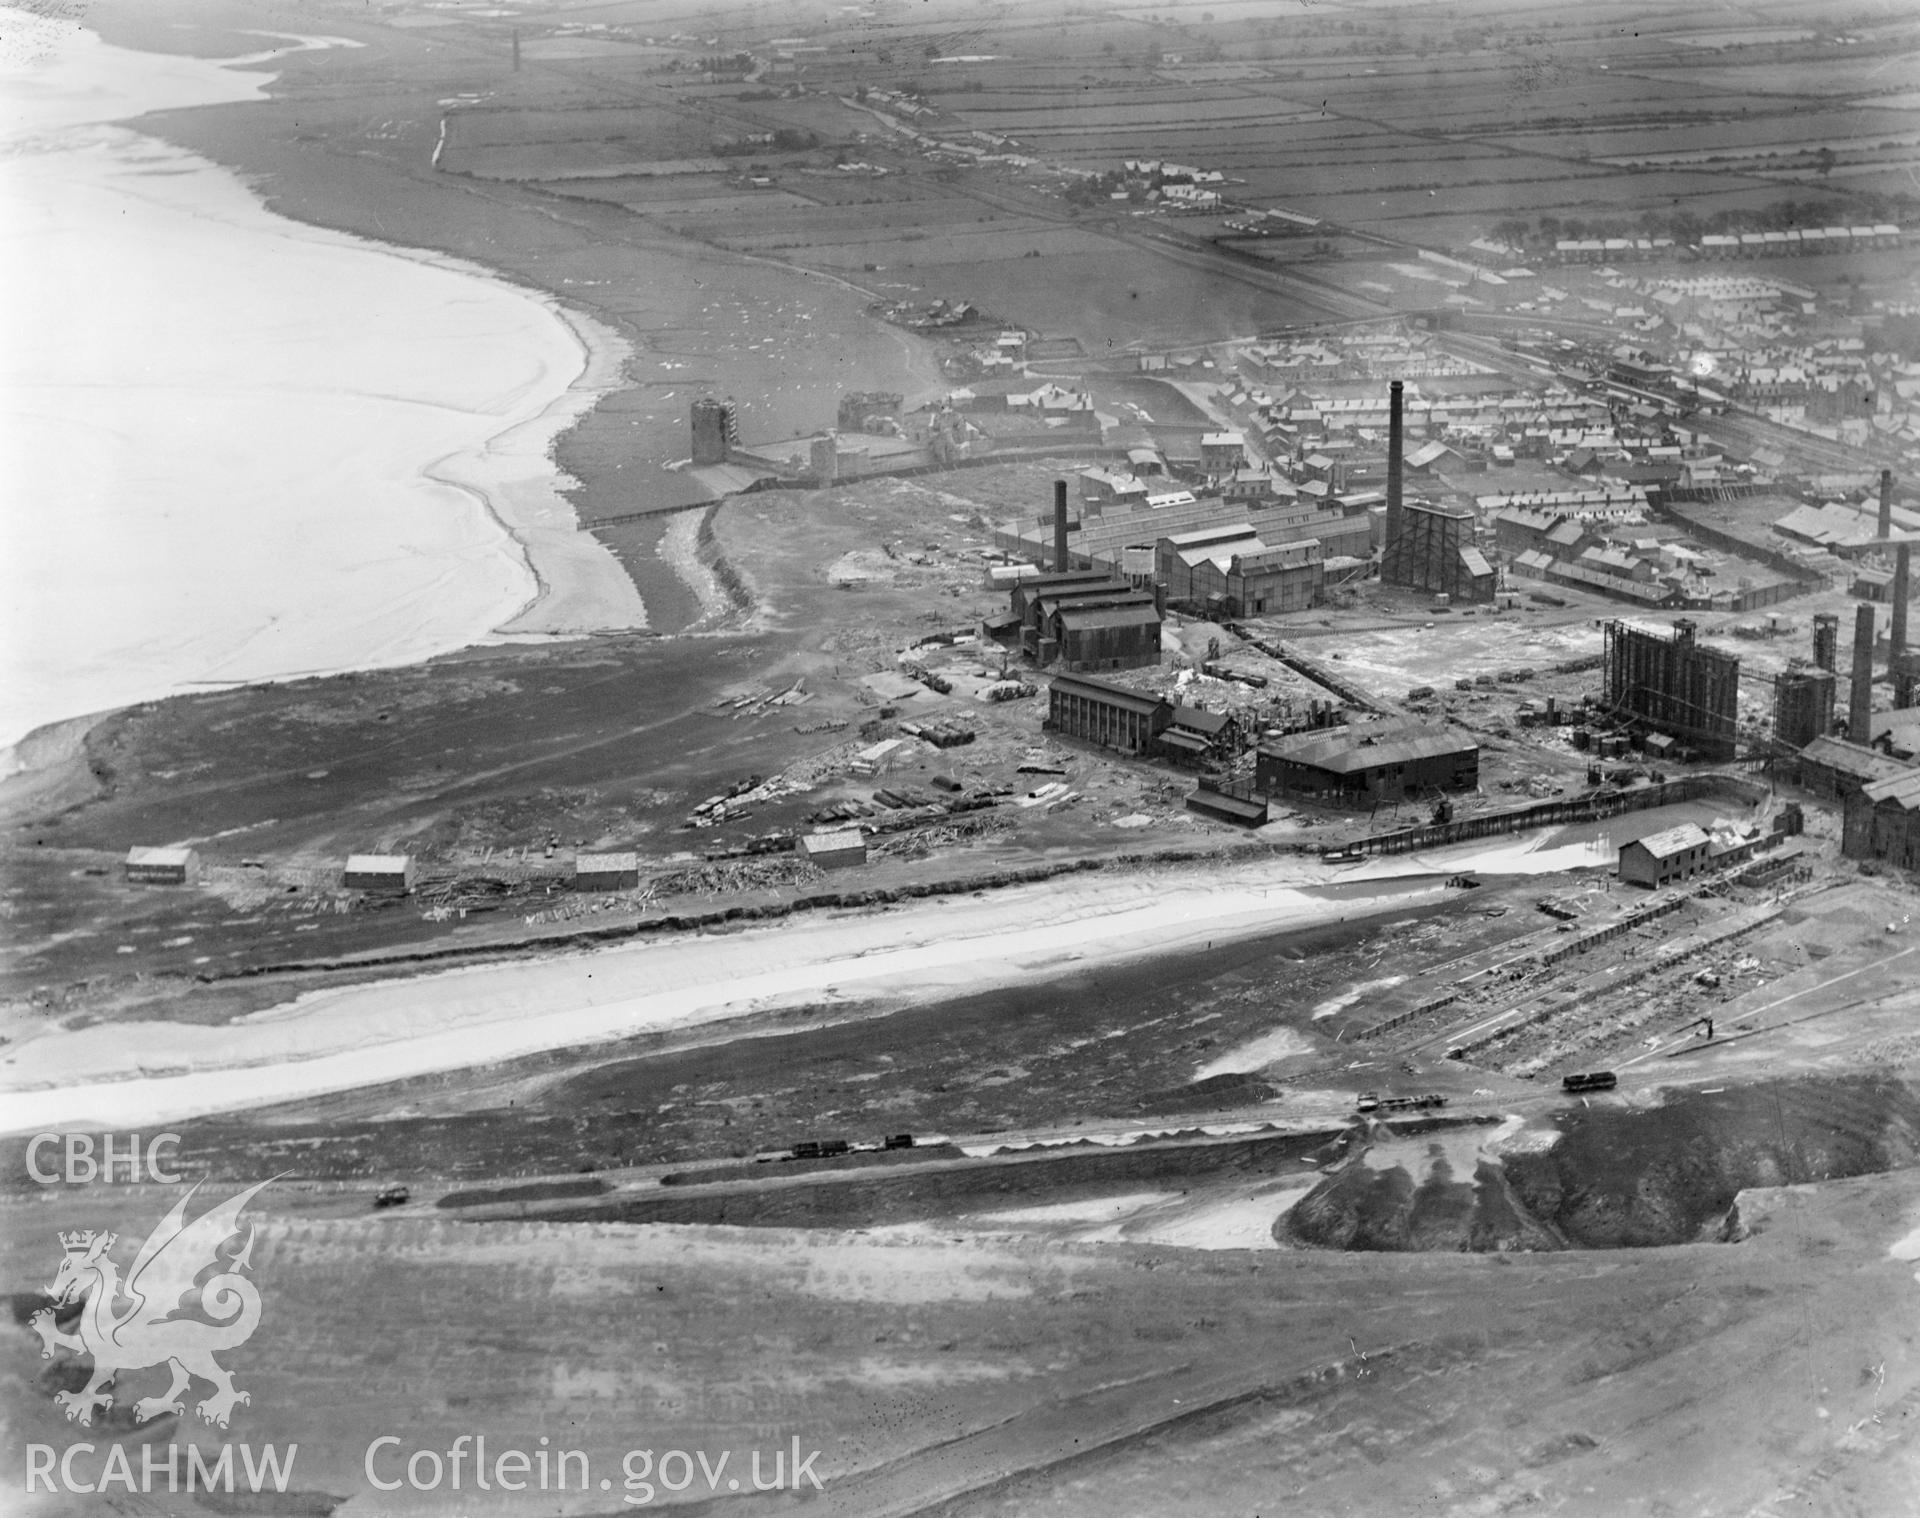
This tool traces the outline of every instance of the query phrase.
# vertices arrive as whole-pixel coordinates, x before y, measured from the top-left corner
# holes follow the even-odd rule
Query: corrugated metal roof
[[[632,872],[638,869],[638,853],[621,853],[583,854],[577,856],[575,862],[576,873],[587,874]]]
[[[1172,725],[1177,728],[1184,728],[1211,736],[1217,735],[1225,729],[1232,720],[1228,713],[1214,712],[1194,707],[1176,707],[1173,712]]]
[[[348,858],[345,868],[347,872],[359,874],[402,873],[411,865],[410,855],[353,855]]]
[[[1655,859],[1668,859],[1694,848],[1707,845],[1710,840],[1704,830],[1694,823],[1686,823],[1630,842],[1622,847],[1623,855],[1628,848],[1640,847]]]
[[[1150,601],[1146,604],[1077,610],[1067,609],[1058,614],[1063,630],[1080,632],[1112,628],[1141,626],[1150,624],[1157,627],[1161,621],[1160,615]]]
[[[163,847],[134,847],[129,850],[125,864],[133,866],[160,867],[184,867],[191,862],[193,851],[190,847]]]
[[[1258,536],[1252,525],[1244,521],[1220,526],[1166,535],[1165,540],[1181,548]]]
[[[1492,567],[1480,551],[1473,548],[1464,548],[1459,551],[1460,562],[1474,577],[1489,576],[1493,574]]]
[[[1093,677],[1064,673],[1053,677],[1049,689],[1143,713],[1150,713],[1164,704],[1164,698],[1135,690]]]
[[[1128,586],[1101,586],[1085,593],[1044,597],[1040,605],[1040,612],[1043,618],[1104,608],[1145,605],[1151,606],[1153,599],[1152,591],[1135,591]]]
[[[1190,795],[1187,804],[1190,809],[1209,810],[1263,825],[1268,818],[1268,807],[1264,801],[1239,797],[1228,793],[1201,788]]]
[[[1920,809],[1920,770],[1909,770],[1904,773],[1870,783],[1863,788],[1865,798],[1876,805],[1882,801],[1891,800],[1906,811]]]
[[[1864,747],[1827,735],[1821,735],[1801,750],[1802,761],[1861,779],[1875,782],[1908,774],[1908,767],[1899,761]]]
[[[1410,725],[1378,725],[1288,736],[1263,745],[1261,751],[1290,762],[1345,775],[1389,765],[1479,751],[1476,742],[1447,730]]]

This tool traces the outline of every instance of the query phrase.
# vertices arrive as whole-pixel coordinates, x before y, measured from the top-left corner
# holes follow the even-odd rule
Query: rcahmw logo
[[[88,1425],[115,1400],[111,1387],[121,1372],[167,1365],[172,1379],[164,1394],[138,1398],[131,1409],[137,1422],[187,1412],[184,1396],[197,1378],[213,1388],[194,1408],[206,1423],[225,1429],[237,1404],[252,1402],[214,1355],[247,1342],[261,1321],[261,1294],[245,1273],[252,1268],[253,1229],[235,1249],[240,1211],[271,1181],[263,1181],[187,1222],[186,1210],[199,1184],[185,1192],[141,1245],[123,1279],[112,1253],[118,1236],[90,1230],[59,1235],[63,1253],[53,1281],[44,1288],[54,1304],[35,1313],[28,1324],[42,1338],[44,1359],[63,1349],[92,1359],[91,1373],[83,1389],[54,1394],[69,1420]],[[97,1481],[87,1481],[79,1460],[94,1453],[94,1445],[77,1442],[62,1453],[47,1445],[28,1445],[27,1490],[103,1491],[117,1485],[147,1492],[164,1471],[173,1492],[184,1477],[187,1488],[234,1490],[233,1446],[225,1444],[210,1465],[197,1447],[170,1446],[164,1463],[151,1445],[142,1450],[139,1488],[125,1449],[110,1444]],[[269,1445],[257,1461],[251,1446],[241,1445],[242,1463],[254,1491],[267,1479],[283,1491],[298,1446],[289,1445],[283,1457]],[[73,1332],[60,1330],[57,1319],[78,1306]]]

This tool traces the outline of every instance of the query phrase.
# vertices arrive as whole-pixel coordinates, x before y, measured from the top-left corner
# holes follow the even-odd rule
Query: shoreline
[[[508,539],[534,582],[534,593],[510,615],[497,622],[486,637],[461,646],[474,647],[541,636],[561,638],[649,629],[645,600],[612,553],[584,525],[565,493],[578,484],[556,460],[560,440],[604,398],[625,388],[634,346],[621,332],[549,292],[478,263],[426,249],[354,236],[379,251],[502,287],[546,310],[566,331],[580,354],[581,368],[534,416],[516,421],[479,442],[423,465],[421,475],[467,494]]]
[[[537,284],[482,262],[301,217],[270,201],[247,167],[148,130],[147,118],[157,112],[207,110],[269,98],[283,60],[302,51],[363,45],[338,38],[286,36],[290,44],[238,57],[199,57],[107,43],[96,26],[49,23],[32,31],[55,58],[51,77],[67,83],[78,66],[102,71],[105,102],[55,105],[49,134],[95,130],[138,143],[212,178],[289,244],[334,254],[350,249],[487,286],[489,300],[508,298],[527,311],[526,323],[551,322],[549,369],[491,418],[483,405],[466,413],[488,431],[451,449],[423,430],[412,466],[391,460],[441,501],[424,508],[425,531],[476,551],[490,538],[509,597],[437,646],[431,619],[395,642],[392,619],[407,602],[388,603],[350,642],[345,660],[329,658],[323,644],[266,652],[267,668],[222,677],[220,662],[254,662],[264,632],[277,635],[276,621],[231,624],[232,645],[209,665],[163,658],[145,679],[110,681],[94,692],[78,667],[23,703],[10,742],[0,746],[0,781],[60,769],[73,734],[131,706],[184,693],[415,665],[441,655],[511,642],[650,629],[646,600],[617,558],[585,525],[566,494],[579,486],[557,459],[561,440],[607,396],[627,387],[634,346],[621,331]],[[479,540],[452,507],[456,500],[478,512]],[[444,575],[463,574],[459,555],[428,560]],[[166,643],[182,636],[169,626],[149,629]],[[91,710],[61,709],[68,692]],[[434,595],[427,583],[408,587],[409,597]],[[84,64],[65,63],[70,47]]]
[[[1301,860],[1266,860],[1225,869],[1209,866],[1020,886],[961,902],[946,900],[673,941],[648,941],[316,991],[217,1026],[138,1021],[95,1024],[72,1033],[54,1029],[14,1046],[4,1084],[7,1131],[93,1121],[166,1122],[348,1091],[408,1078],[481,1068],[525,1055],[616,1041],[638,1034],[709,1026],[724,1040],[727,1024],[745,1016],[812,1005],[843,1009],[884,999],[911,1006],[1023,984],[1038,987],[1087,965],[1147,960],[1403,910],[1422,895],[1445,892],[1447,873],[1497,861],[1515,876],[1564,870],[1573,851],[1545,848],[1529,835],[1497,849],[1472,844],[1379,862],[1365,872]]]

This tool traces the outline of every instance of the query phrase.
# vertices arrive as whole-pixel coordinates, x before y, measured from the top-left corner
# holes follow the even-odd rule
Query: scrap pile
[[[798,854],[788,853],[755,860],[709,862],[698,867],[672,871],[654,878],[649,884],[658,896],[713,895],[773,888],[819,878],[820,871]]]
[[[735,718],[752,717],[760,715],[771,708],[804,704],[812,699],[811,693],[804,691],[802,680],[795,680],[792,684],[779,692],[769,693],[762,690],[751,691],[743,695],[720,698],[710,710],[715,715],[727,714]]]
[[[876,791],[872,801],[853,799],[837,803],[811,813],[807,821],[816,826],[859,819],[873,819],[864,830],[873,834],[899,832],[995,806],[999,798],[1011,794],[1009,787],[985,787],[943,802],[914,789]]]
[[[892,857],[918,857],[938,848],[955,846],[962,843],[1011,830],[1011,820],[997,813],[985,812],[932,826],[924,827],[875,840],[869,844],[869,859]]]
[[[781,780],[802,791],[827,780],[843,774],[862,747],[861,743],[849,741],[795,763],[782,772]]]
[[[769,779],[754,775],[737,783],[722,795],[707,798],[695,806],[684,825],[696,829],[710,827],[746,814],[762,803],[787,795],[804,793],[812,788],[812,784],[794,778],[789,771]]]
[[[936,693],[943,695],[950,694],[953,688],[950,682],[942,676],[932,672],[916,661],[902,658],[900,667],[904,673]]]
[[[974,742],[977,736],[975,730],[956,722],[942,719],[934,722],[903,722],[899,724],[901,732],[920,738],[938,748],[947,748],[966,745]]]
[[[523,871],[508,870],[499,873],[459,875],[427,878],[417,884],[414,894],[429,920],[437,921],[474,912],[495,910],[513,898],[537,893],[548,894],[559,892],[565,883],[557,876],[549,874],[536,875]]]

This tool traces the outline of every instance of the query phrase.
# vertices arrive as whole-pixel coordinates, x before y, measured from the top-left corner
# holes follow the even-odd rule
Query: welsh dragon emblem
[[[264,1181],[186,1223],[185,1211],[199,1183],[184,1193],[142,1245],[123,1284],[110,1253],[118,1236],[90,1231],[59,1235],[65,1252],[53,1282],[44,1289],[56,1305],[36,1312],[28,1323],[43,1341],[42,1359],[62,1348],[93,1357],[92,1375],[82,1391],[55,1394],[68,1419],[91,1425],[95,1408],[112,1406],[110,1384],[121,1371],[168,1364],[173,1382],[162,1396],[140,1398],[134,1405],[135,1418],[142,1423],[168,1412],[185,1415],[183,1397],[196,1377],[213,1384],[214,1394],[196,1405],[206,1422],[226,1428],[235,1405],[251,1401],[213,1355],[246,1342],[261,1321],[261,1298],[254,1284],[240,1273],[251,1267],[252,1228],[240,1250],[224,1258],[220,1251],[239,1231],[238,1214],[268,1182]],[[56,1328],[56,1312],[84,1299],[75,1334]],[[203,1282],[197,1279],[211,1268],[219,1271]]]

